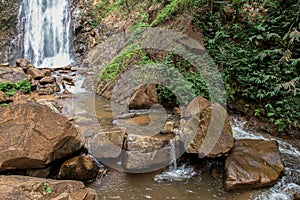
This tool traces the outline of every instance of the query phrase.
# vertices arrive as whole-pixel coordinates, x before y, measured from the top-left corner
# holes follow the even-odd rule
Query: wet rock
[[[207,108],[211,105],[211,102],[200,96],[194,98],[188,105],[186,109],[184,110],[183,117],[186,118],[194,117],[199,114],[199,113]]]
[[[45,73],[45,76],[51,76],[51,69],[43,69]]]
[[[84,184],[80,181],[62,180],[56,180],[30,177],[26,176],[0,176],[0,199],[23,199],[30,200],[43,199],[64,200],[68,199],[77,200],[93,200],[97,199],[97,195],[95,191],[89,188],[85,188]]]
[[[116,118],[120,119],[128,119],[132,118],[136,116],[136,113],[123,113],[125,114],[122,114]]]
[[[10,81],[13,82],[17,82],[26,78],[27,78],[27,76],[24,72],[22,68],[18,67],[4,67],[6,68],[1,68],[0,73],[0,82]]]
[[[27,170],[27,174],[32,177],[44,178],[48,177],[49,173],[50,175],[51,166],[48,167],[43,169],[33,169]]]
[[[127,136],[127,145],[124,162],[124,166],[126,169],[133,170],[146,169],[152,166],[160,165],[169,163],[170,151],[168,144],[168,140],[166,141],[161,138],[156,138],[149,136],[144,136],[131,134]]]
[[[68,65],[61,68],[63,70],[71,70],[71,65]]]
[[[1,126],[0,133],[1,138],[0,143],[0,172],[12,169],[30,169],[43,168],[54,160],[66,157],[72,153],[78,151],[83,145],[74,125],[65,117],[53,112],[49,107],[35,103],[21,103],[0,108],[0,122]]]
[[[27,75],[28,73],[33,79],[38,80],[39,80],[46,76],[45,71],[40,69],[35,68],[31,67],[33,68],[29,68],[27,71]]]
[[[157,104],[158,104],[158,98],[156,90],[156,84],[152,84],[148,85],[143,85],[138,87],[134,92],[129,101],[129,109],[139,109],[150,108],[152,105]]]
[[[56,78],[52,76],[47,76],[45,77],[44,77],[38,82],[42,85],[46,85],[44,84],[52,83],[56,82]]]
[[[94,136],[90,143],[90,150],[93,156],[98,160],[115,158],[119,158],[121,154],[123,143],[123,142],[125,135],[124,131],[120,130],[115,130],[111,129],[110,132],[102,131],[104,132],[101,131]]]
[[[69,93],[71,92],[66,89],[64,89],[63,94],[71,94]]]
[[[37,80],[31,79],[31,89],[32,91],[36,90],[39,83],[39,81]]]
[[[2,63],[1,62],[0,67],[9,67],[9,63],[7,62],[6,63]]]
[[[70,85],[75,85],[75,83],[73,79],[73,78],[65,76],[64,76],[62,80],[63,80],[65,84]]]
[[[71,71],[67,70],[59,70],[59,73],[63,74],[67,74]]]
[[[174,122],[169,121],[167,122],[166,123],[164,127],[164,128],[159,132],[163,134],[174,133]]]
[[[51,83],[44,85],[40,85],[39,90],[38,88],[39,95],[50,95],[55,93],[56,92],[60,92],[60,88],[58,84],[55,82],[56,83]]]
[[[7,101],[6,100],[6,94],[5,96],[4,92],[0,91],[0,103],[3,102]]]
[[[253,140],[247,139],[237,140],[234,145],[234,147],[230,155],[226,160],[225,165],[225,188],[228,190],[250,188],[256,188],[268,186],[273,185],[279,178],[281,173],[284,169],[284,165],[281,159],[277,143],[276,141]]]
[[[46,86],[48,87],[43,87],[39,88],[39,93],[38,91],[39,95],[50,95],[55,93],[54,87],[52,86]]]
[[[58,178],[61,179],[69,179],[85,181],[91,180],[96,178],[97,174],[98,174],[99,168],[93,157],[89,155],[84,155],[86,156],[77,156],[66,161],[61,166]]]
[[[218,104],[212,104],[208,101],[200,97],[196,97],[187,107],[184,113],[185,117],[191,117],[185,121],[187,122],[182,123],[179,133],[181,136],[185,145],[186,151],[188,153],[199,154],[200,157],[208,157],[213,158],[227,155],[233,146],[234,140],[228,114],[222,106]]]
[[[21,58],[16,60],[16,65],[17,67],[21,67],[24,71],[25,73],[27,72],[29,68],[33,67],[33,66],[30,62],[30,61],[24,58]]]

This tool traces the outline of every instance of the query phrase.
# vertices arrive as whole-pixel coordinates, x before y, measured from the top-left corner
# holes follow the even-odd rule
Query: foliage
[[[164,2],[161,2],[165,4],[169,2],[169,4],[165,6],[165,7],[156,18],[152,23],[151,26],[155,26],[159,24],[164,22],[166,19],[171,18],[178,12],[181,11],[186,10],[187,7],[193,3],[193,0],[174,0],[172,1],[166,1],[168,2],[162,1]]]
[[[15,83],[9,82],[11,81],[1,82],[0,85],[0,91],[3,91],[5,94],[9,96],[13,96],[16,91],[20,90],[24,93],[29,93],[30,91],[30,82],[26,79],[24,79]]]
[[[197,73],[192,65],[184,59],[176,55],[169,53],[166,58],[163,65],[162,72],[166,73],[166,76],[171,79],[168,84],[168,88],[160,86],[158,88],[158,94],[161,99],[171,105],[174,104],[174,99],[176,104],[180,103],[184,105],[188,104],[195,96],[202,96],[209,99],[209,92],[206,83],[202,78],[201,74]],[[175,72],[176,72],[183,76],[174,76]],[[175,99],[175,94],[177,95]]]
[[[214,12],[211,12],[207,9],[197,13],[194,22],[203,28],[205,39],[205,45],[208,52],[218,64],[226,83],[227,92],[230,103],[240,99],[244,99],[248,102],[255,103],[256,107],[252,108],[253,114],[263,120],[266,120],[276,125],[279,131],[282,131],[300,127],[300,91],[299,62],[300,48],[299,3],[300,2],[291,1],[258,1],[248,5],[248,1],[233,1],[233,4],[225,2],[217,7],[214,7]],[[204,2],[198,0],[199,6]]]
[[[126,48],[108,64],[100,70],[98,82],[100,82],[102,86],[103,87],[97,88],[101,90],[106,84],[106,83],[114,81],[120,74],[126,70],[129,65],[140,62],[145,59],[145,52],[136,47],[136,45],[131,45]]]
[[[45,182],[44,184],[43,182],[43,187],[45,191],[49,194],[53,193],[52,192],[52,189],[49,185],[49,184]]]

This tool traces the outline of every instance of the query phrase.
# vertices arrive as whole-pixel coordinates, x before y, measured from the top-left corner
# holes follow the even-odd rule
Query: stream
[[[299,141],[279,138],[262,134],[247,132],[242,129],[244,123],[237,120],[232,120],[232,128],[235,139],[247,138],[269,140],[277,140],[285,167],[284,174],[274,186],[268,188],[251,190],[240,190],[228,192],[223,189],[223,177],[224,159],[199,159],[196,155],[195,157],[184,155],[176,160],[175,143],[170,140],[170,161],[169,166],[147,173],[132,174],[123,172],[111,166],[107,166],[104,173],[95,181],[87,186],[96,190],[100,199],[116,199],[129,200],[156,199],[160,200],[175,199],[183,200],[187,199],[216,200],[248,200],[291,200],[294,194],[300,194],[300,148]],[[68,0],[23,0],[19,9],[18,22],[20,55],[26,57],[37,67],[50,67],[66,66],[73,62],[70,47],[71,34],[70,29],[71,19]],[[116,118],[120,113],[112,113],[111,102],[81,88],[84,78],[75,76],[76,87],[66,87],[71,93],[71,98],[63,99],[59,102],[63,108],[62,114],[72,119],[81,135],[87,149],[91,152],[91,143],[98,133],[120,133],[124,127],[116,126],[120,120]],[[142,113],[133,121],[129,119],[123,121],[124,126],[129,127],[134,124],[142,125],[151,123],[151,120],[161,120],[161,115],[154,110],[150,119],[146,110],[142,111],[132,111],[133,114]]]
[[[300,153],[298,141],[278,138],[272,136],[249,132],[244,131],[242,128],[245,122],[241,122],[233,118],[232,123],[232,128],[235,139],[239,139],[248,138],[252,139],[275,140],[278,142],[280,151],[285,164],[285,169],[283,174],[279,181],[273,186],[268,188],[251,190],[240,190],[228,192],[224,190],[222,176],[224,165],[224,160],[220,159],[201,159],[185,155],[178,159],[173,155],[171,141],[171,146],[170,155],[171,161],[169,166],[159,170],[147,173],[135,174],[127,173],[107,167],[106,173],[88,186],[97,191],[100,199],[161,199],[177,199],[181,200],[188,199],[192,199],[223,200],[227,199],[234,200],[242,200],[246,199],[255,200],[292,200],[292,196],[296,193],[300,194]],[[67,99],[67,101],[62,101],[62,106],[64,106],[64,114],[70,113],[81,122],[76,124],[90,133],[92,129],[96,130],[95,123],[99,125],[108,132],[113,130],[116,125],[110,106],[110,101],[88,92],[75,94],[72,99]],[[150,118],[146,115],[141,115],[137,120],[130,123],[147,124]],[[88,137],[93,137],[91,133]]]

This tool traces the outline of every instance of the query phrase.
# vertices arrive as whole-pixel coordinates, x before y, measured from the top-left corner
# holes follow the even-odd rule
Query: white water
[[[39,68],[54,67],[60,67],[69,65],[71,63],[70,48],[70,37],[71,39],[70,27],[71,19],[69,7],[69,0],[23,0],[19,10],[19,23],[18,27],[20,32],[19,37],[20,54],[30,61],[34,66]]]
[[[235,120],[232,126],[233,134],[235,139],[255,139],[272,140],[276,140],[278,144],[279,150],[282,156],[284,162],[285,168],[282,176],[278,182],[273,186],[265,191],[261,194],[255,197],[255,200],[292,200],[295,193],[300,193],[300,150],[295,147],[289,143],[283,140],[278,138],[274,138],[270,136],[263,136],[257,133],[247,132],[243,130],[243,125],[247,122],[242,122]]]
[[[181,181],[189,179],[194,176],[196,175],[196,173],[192,166],[187,166],[184,164],[180,166],[177,166],[177,163],[176,158],[177,160],[176,153],[176,139],[174,138],[175,139],[170,139],[169,143],[170,147],[170,160],[169,169],[166,171],[160,174],[157,174],[154,178],[155,181],[161,183],[159,182],[170,181]]]

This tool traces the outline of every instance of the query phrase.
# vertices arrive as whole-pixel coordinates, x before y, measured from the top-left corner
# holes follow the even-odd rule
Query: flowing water
[[[285,164],[285,170],[282,177],[273,187],[251,190],[240,190],[228,192],[223,189],[223,181],[222,177],[224,165],[224,160],[220,159],[216,160],[206,159],[201,160],[197,157],[188,157],[184,155],[176,161],[175,142],[171,139],[169,144],[170,148],[170,166],[164,168],[156,171],[140,174],[134,174],[126,173],[109,168],[104,175],[88,186],[97,190],[100,199],[120,199],[124,200],[135,199],[157,199],[161,200],[168,199],[176,199],[183,200],[187,199],[222,200],[280,200],[291,200],[294,194],[299,193],[300,171],[300,154],[298,141],[278,138],[272,136],[243,131],[242,127],[244,123],[236,120],[232,124],[233,134],[236,139],[249,138],[254,139],[275,140],[278,142],[280,151]],[[112,130],[116,123],[112,123],[119,119],[111,113],[110,102],[101,97],[84,94],[79,96],[77,100],[75,95],[73,101],[73,109],[78,109],[76,117],[81,113],[86,118],[96,118],[104,129]],[[145,115],[141,115],[135,120],[130,123],[148,124],[150,119]],[[77,105],[76,101],[83,105],[92,105],[93,109],[88,109],[88,112],[83,112],[83,108]],[[96,114],[91,115],[92,111]],[[140,113],[148,113],[144,111]]]
[[[22,0],[19,10],[18,18],[19,40],[19,53],[21,57],[25,57],[27,59],[35,66],[40,68],[51,67],[59,67],[66,66],[71,63],[70,48],[70,44],[71,34],[70,30],[71,18],[69,7],[69,0]]]

